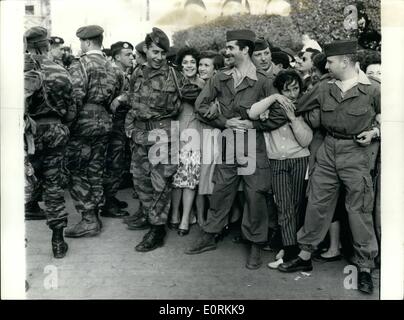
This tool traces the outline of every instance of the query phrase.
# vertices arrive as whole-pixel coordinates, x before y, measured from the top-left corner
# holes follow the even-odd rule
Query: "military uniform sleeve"
[[[81,108],[83,106],[85,95],[86,97],[86,78],[84,74],[83,73],[81,64],[79,60],[75,59],[72,63],[69,70],[71,76],[73,88],[73,97],[76,104],[77,108]]]
[[[273,104],[269,110],[269,118],[263,121],[261,120],[256,120],[252,121],[253,123],[253,127],[258,131],[270,131],[275,130],[279,128],[288,122],[288,120],[287,116],[285,112],[279,104],[275,103],[276,104]]]
[[[197,117],[199,120],[212,126],[217,128],[224,129],[226,125],[227,118],[220,114],[216,118],[211,120],[204,118],[204,114],[209,110],[211,104],[215,99],[218,95],[218,80],[217,76],[213,76],[207,83],[204,87],[196,100],[195,105],[195,109]]]
[[[66,107],[66,114],[64,120],[65,122],[69,123],[73,121],[76,117],[77,115],[77,107],[75,101],[73,97],[73,87],[72,80],[68,72],[66,72],[65,83],[63,93],[62,92],[63,96],[64,103]]]

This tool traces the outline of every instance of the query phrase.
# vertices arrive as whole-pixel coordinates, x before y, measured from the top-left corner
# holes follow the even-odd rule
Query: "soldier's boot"
[[[111,197],[111,199],[110,199],[113,205],[114,205],[121,209],[124,209],[128,207],[128,203],[124,201],[122,201],[118,199],[115,197]]]
[[[132,222],[128,223],[127,223],[129,231],[130,230],[144,230],[149,228],[150,226],[149,222],[148,222],[146,217],[143,216],[138,219]]]
[[[164,245],[164,239],[166,235],[165,225],[152,225],[150,231],[145,235],[143,239],[135,248],[136,251],[141,252],[146,252],[151,251],[155,249]]]
[[[128,224],[128,225],[134,223],[141,218],[145,216],[141,206],[141,204],[139,208],[133,215],[128,216],[123,218],[123,223]]]
[[[121,218],[126,216],[130,216],[128,212],[121,209],[114,203],[113,198],[108,198],[110,199],[107,199],[105,204],[100,214],[103,217],[117,218]]]
[[[207,251],[211,250],[215,250],[217,247],[215,239],[215,234],[209,233],[203,231],[200,237],[198,237],[195,243],[191,245],[191,247],[186,250],[184,254],[198,254]]]
[[[87,237],[94,236],[100,233],[101,229],[100,223],[94,210],[83,211],[82,219],[79,223],[71,227],[66,229],[65,234],[66,237],[76,238],[81,237]]]
[[[54,257],[60,259],[65,257],[66,253],[68,250],[68,244],[64,241],[63,232],[64,228],[55,228],[51,230],[53,231],[52,235],[52,239],[51,241],[52,245],[52,249]]]
[[[25,220],[44,220],[46,219],[46,215],[44,211],[39,206],[38,202],[36,201],[31,201],[25,204]]]
[[[247,260],[246,267],[247,268],[252,270],[260,268],[262,264],[261,251],[261,246],[255,243],[252,243],[251,246],[250,252]]]

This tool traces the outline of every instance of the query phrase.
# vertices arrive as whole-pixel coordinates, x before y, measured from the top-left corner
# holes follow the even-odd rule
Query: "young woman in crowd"
[[[179,163],[177,171],[173,178],[172,205],[172,214],[169,226],[174,229],[178,228],[178,235],[183,236],[189,234],[190,216],[199,180],[201,167],[200,162],[201,155],[200,150],[200,141],[198,135],[200,131],[200,121],[195,117],[194,107],[194,103],[204,83],[197,75],[199,59],[199,52],[193,48],[186,47],[181,49],[177,55],[177,64],[180,70],[179,79],[178,81],[182,95],[182,110],[178,118],[181,141],[180,142]],[[180,215],[180,207],[182,199],[182,215]]]
[[[311,130],[302,117],[296,117],[293,107],[284,107],[285,112],[289,122],[278,129],[265,133],[267,151],[272,171],[272,183],[273,193],[278,214],[278,220],[281,230],[284,253],[283,258],[278,255],[278,260],[267,265],[271,268],[277,268],[279,264],[292,259],[296,256],[299,251],[297,244],[297,237],[298,215],[304,202],[305,194],[305,188],[304,181],[310,154],[308,147],[312,140],[313,134]],[[300,95],[303,87],[302,81],[298,73],[293,70],[285,70],[280,72],[276,77],[273,84],[280,94],[295,103]],[[277,95],[272,95],[252,105],[249,116],[253,121],[259,119],[260,115],[268,109],[277,98]]]

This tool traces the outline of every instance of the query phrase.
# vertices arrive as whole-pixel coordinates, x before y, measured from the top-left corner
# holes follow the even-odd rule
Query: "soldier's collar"
[[[104,56],[104,54],[101,50],[95,49],[94,50],[90,50],[85,53],[85,55],[94,54],[98,54]]]

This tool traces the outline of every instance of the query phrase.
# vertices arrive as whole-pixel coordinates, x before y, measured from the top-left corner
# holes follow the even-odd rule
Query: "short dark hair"
[[[246,47],[250,48],[248,50],[248,52],[249,56],[251,57],[254,51],[255,46],[253,42],[246,40],[236,40],[236,44],[239,46],[240,50],[242,50]]]
[[[358,63],[358,55],[355,53],[351,54],[345,54],[344,57],[346,57],[353,66],[357,61]]]
[[[283,52],[279,51],[276,51],[272,53],[272,61],[275,65],[280,64],[282,64],[282,68],[285,69],[289,68],[290,66],[289,62],[289,58],[287,54]]]
[[[202,51],[199,57],[199,61],[202,59],[207,58],[211,59],[213,61],[213,65],[215,70],[218,70],[224,67],[224,59],[222,55],[216,52],[212,51]]]
[[[181,70],[182,68],[182,62],[185,56],[189,55],[193,57],[196,61],[196,65],[198,66],[199,62],[199,51],[196,49],[192,47],[184,47],[179,50],[176,56],[176,63],[179,69]]]
[[[301,78],[298,73],[294,70],[281,70],[275,78],[273,85],[278,91],[280,94],[285,87],[296,81],[298,83],[300,90],[301,93],[303,88],[303,83]]]
[[[93,44],[101,47],[103,42],[103,35],[101,34],[102,35],[98,35],[98,36],[86,39],[86,40],[90,40]]]
[[[325,54],[320,52],[320,53],[315,54],[312,58],[313,64],[323,75],[327,73],[328,72],[326,68],[325,67],[327,62],[327,58]]]
[[[360,64],[360,68],[365,72],[366,72],[367,67],[372,64],[381,64],[381,55],[379,51],[371,50],[368,49],[364,50],[359,50],[358,53],[358,60]]]

